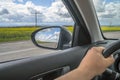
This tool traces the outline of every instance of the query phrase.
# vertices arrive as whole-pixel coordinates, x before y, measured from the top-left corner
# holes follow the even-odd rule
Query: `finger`
[[[89,54],[94,53],[99,53],[101,55],[103,51],[105,48],[103,47],[92,47],[92,48],[88,50],[88,52]]]
[[[97,52],[95,53],[99,53],[102,54],[102,52],[103,52],[105,48],[103,47],[93,47],[93,50]]]
[[[98,47],[98,49],[100,52],[104,52],[102,51],[105,50],[105,47]]]
[[[115,60],[112,55],[110,57],[106,58],[106,66],[108,67],[113,64]]]

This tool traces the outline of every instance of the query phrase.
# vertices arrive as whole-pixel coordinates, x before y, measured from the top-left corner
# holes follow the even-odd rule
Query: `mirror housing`
[[[39,29],[33,32],[31,36],[32,41],[36,46],[47,49],[52,49],[57,50],[55,49],[60,50],[65,49],[71,47],[70,44],[72,37],[70,32],[64,28],[59,26],[50,26],[52,27],[47,27]]]

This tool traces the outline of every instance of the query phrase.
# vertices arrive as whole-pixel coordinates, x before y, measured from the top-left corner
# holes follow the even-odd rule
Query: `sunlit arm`
[[[67,74],[60,77],[55,80],[90,80],[94,77],[103,73],[106,69],[108,67],[112,64],[113,64],[114,60],[113,56],[107,57],[109,58],[104,58],[104,55],[103,57],[102,53],[104,49],[103,47],[94,47],[90,49],[87,53],[87,54],[81,62],[79,66],[74,70],[68,73]]]

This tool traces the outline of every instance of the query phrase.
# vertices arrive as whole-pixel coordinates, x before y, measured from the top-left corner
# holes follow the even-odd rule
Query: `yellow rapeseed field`
[[[4,42],[13,41],[28,40],[30,39],[31,33],[37,29],[39,29],[34,27],[30,28],[26,27],[27,28],[23,27],[20,28],[21,27],[19,27],[17,28],[0,28],[0,42]]]
[[[14,28],[0,28],[0,42],[16,41],[25,40],[30,40],[31,33],[36,30],[40,28],[36,27],[16,27]],[[101,28],[103,32],[105,32],[110,31],[108,32],[113,31],[120,31],[120,26],[102,26]],[[74,27],[72,26],[66,26],[65,28],[71,32],[72,34]]]

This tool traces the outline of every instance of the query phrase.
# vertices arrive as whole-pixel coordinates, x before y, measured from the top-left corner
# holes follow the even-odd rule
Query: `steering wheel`
[[[120,40],[117,41],[111,44],[107,47],[106,48],[103,52],[103,55],[106,59],[108,57],[116,51],[120,49]]]
[[[120,74],[109,69],[105,69],[107,70],[101,75],[102,78],[95,77],[93,80],[120,80]],[[119,40],[115,42],[106,47],[106,48],[103,52],[103,56],[106,58],[113,54],[114,52],[120,49],[120,40]]]

